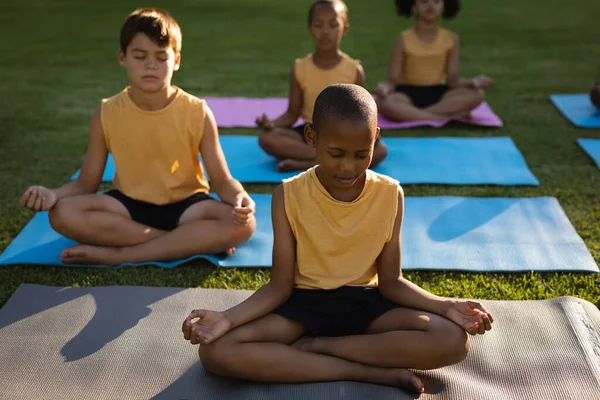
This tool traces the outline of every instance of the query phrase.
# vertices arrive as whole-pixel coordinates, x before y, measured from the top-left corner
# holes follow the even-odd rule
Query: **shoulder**
[[[182,103],[188,104],[193,107],[197,107],[202,108],[206,107],[207,104],[205,100],[189,93],[180,88],[176,88],[178,89],[177,100],[178,101]]]
[[[458,43],[459,43],[459,35],[456,33],[452,31],[448,30],[444,28],[440,28],[440,34],[444,44],[451,46],[453,46]]]
[[[295,61],[295,67],[301,67],[306,65],[310,65],[312,62],[312,53],[310,53],[305,56],[301,58],[296,58]]]
[[[107,98],[103,98],[101,101],[101,107],[116,105],[122,103],[127,100],[126,99],[128,95],[127,91],[129,89],[128,88],[124,88],[123,90],[117,93],[112,96]]]
[[[393,188],[400,187],[399,181],[386,175],[382,174],[376,172],[371,170],[367,170],[367,179],[376,185],[382,187],[388,187]]]

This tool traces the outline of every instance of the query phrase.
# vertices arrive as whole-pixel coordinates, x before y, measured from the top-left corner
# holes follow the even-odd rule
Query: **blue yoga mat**
[[[600,110],[593,106],[589,98],[589,94],[576,94],[572,95],[551,95],[550,98],[559,111],[572,123],[578,127],[585,128],[600,128]]]
[[[503,185],[539,185],[538,181],[528,168],[522,156],[510,137],[497,137],[493,138],[383,138],[388,148],[388,157],[374,171],[390,176],[405,184],[445,184],[468,185],[486,184]],[[277,172],[275,168],[277,160],[260,150],[256,136],[234,136],[226,135],[219,138],[232,175],[241,182],[264,182],[279,183],[283,179],[296,175],[297,172],[283,173]],[[109,157],[102,181],[111,181],[114,175],[114,161]],[[79,170],[73,177],[77,177]]]
[[[38,212],[0,256],[0,264],[40,264],[73,266],[60,263],[60,254],[63,249],[74,246],[76,242],[66,238],[55,232],[51,227],[48,220],[47,212]],[[257,225],[255,233],[248,242],[236,248],[235,253],[231,256],[200,255],[181,260],[166,262],[151,262],[136,264],[124,264],[120,267],[148,264],[156,265],[166,268],[171,268],[197,258],[204,258],[216,265],[223,267],[248,267],[271,266],[273,236],[271,222],[271,195],[265,194],[253,194],[252,197],[256,204],[256,211]]]
[[[588,154],[594,161],[600,169],[600,139],[580,139],[582,138],[576,140],[579,144]]]
[[[407,197],[405,207],[405,221],[403,229],[403,268],[407,270],[456,270],[489,272],[542,271],[580,271],[599,272],[595,262],[585,245],[569,221],[556,199],[551,197],[531,198],[476,198],[454,197]],[[0,264],[45,264],[60,265],[58,254],[62,249],[75,244],[53,232],[48,224],[46,213],[38,213],[0,257]],[[273,237],[270,219],[270,197],[266,195],[252,195],[257,204],[257,232],[247,244],[240,246],[233,256],[226,258],[217,258],[213,256],[201,256],[222,267],[271,266],[271,249]],[[154,262],[150,263],[170,269],[190,259],[165,263]]]

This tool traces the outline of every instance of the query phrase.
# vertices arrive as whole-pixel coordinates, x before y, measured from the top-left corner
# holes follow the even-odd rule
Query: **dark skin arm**
[[[271,120],[264,114],[256,119],[256,124],[260,127],[266,130],[270,130],[279,127],[291,127],[298,119],[300,115],[303,103],[303,93],[295,74],[295,68],[293,68],[290,74],[289,81],[289,95],[288,108],[285,113],[274,120]]]
[[[375,90],[375,94],[382,97],[387,95],[395,90],[396,85],[402,81],[402,77],[403,69],[402,71],[403,61],[404,45],[402,37],[400,36],[393,45],[388,65],[387,77],[385,81],[378,84]]]
[[[212,342],[234,328],[259,318],[268,314],[288,299],[292,292],[295,272],[296,246],[295,239],[285,212],[283,185],[279,185],[274,191],[272,201],[272,218],[274,238],[273,253],[273,265],[270,282],[263,286],[246,300],[238,305],[224,312],[218,312],[207,310],[194,310],[185,320],[182,327],[184,338],[194,344],[206,344]]]
[[[430,293],[402,277],[401,262],[401,233],[404,205],[403,189],[399,187],[398,208],[392,239],[384,247],[378,258],[378,267],[379,289],[381,294],[388,299],[402,306],[438,314],[456,323],[470,334],[482,334],[491,329],[493,319],[491,315],[482,304],[476,301],[443,298]]]

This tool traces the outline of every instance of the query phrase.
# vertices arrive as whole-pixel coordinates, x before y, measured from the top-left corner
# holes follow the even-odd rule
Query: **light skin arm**
[[[204,131],[200,145],[200,151],[206,172],[215,191],[223,202],[233,206],[233,217],[236,223],[240,225],[247,225],[255,210],[255,204],[243,187],[240,182],[232,177],[225,159],[218,137],[218,130],[214,116],[210,108],[206,105],[206,114],[204,127]]]
[[[69,182],[60,187],[52,190],[42,186],[31,186],[25,191],[20,200],[20,205],[38,211],[46,211],[51,209],[60,198],[91,193],[95,193],[100,184],[106,163],[108,152],[105,142],[101,121],[101,109],[99,107],[92,117],[89,128],[88,135],[88,144],[80,174],[75,181]]]
[[[402,82],[404,45],[402,37],[398,37],[392,48],[392,50],[389,61],[388,68],[387,77],[385,81],[378,84],[374,92],[379,96],[385,96],[394,91],[397,83]]]
[[[379,288],[381,295],[402,306],[437,314],[449,319],[456,323],[471,334],[482,334],[491,329],[493,319],[490,313],[479,302],[465,300],[449,299],[434,295],[407,280],[402,276],[401,263],[401,231],[404,207],[404,197],[402,189],[399,187],[398,210],[394,225],[392,238],[384,247],[378,258],[378,268]]]
[[[289,298],[292,292],[294,282],[296,251],[295,239],[285,213],[283,184],[275,189],[272,199],[272,220],[274,236],[273,253],[273,263],[270,282],[263,286],[243,302],[222,313],[204,310],[194,310],[184,321],[182,329],[185,340],[190,340],[192,344],[205,344],[210,343],[230,330],[266,315],[270,313]]]
[[[460,40],[457,34],[453,32],[453,38],[454,44],[451,50],[448,58],[446,76],[447,74],[447,79],[448,87],[451,89],[462,87],[481,89],[485,89],[491,87],[493,84],[493,80],[484,74],[471,79],[460,77]]]
[[[302,90],[295,74],[295,68],[293,68],[289,76],[290,84],[288,106],[287,111],[274,120],[271,120],[264,114],[256,119],[256,124],[260,127],[266,130],[270,130],[277,127],[291,127],[299,118],[303,102],[303,97]]]

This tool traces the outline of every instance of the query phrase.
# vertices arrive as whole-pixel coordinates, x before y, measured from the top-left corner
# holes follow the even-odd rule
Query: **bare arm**
[[[355,84],[360,86],[364,88],[366,84],[366,75],[364,69],[361,64],[357,64],[356,66],[357,72],[357,74]]]
[[[293,234],[285,213],[283,188],[281,184],[274,192],[272,198],[272,219],[274,236],[273,253],[273,265],[270,282],[263,286],[243,302],[224,312],[216,312],[208,310],[193,310],[189,316],[185,319],[182,328],[185,340],[189,340],[193,344],[206,344],[210,343],[237,327],[257,319],[270,313],[287,300],[292,292],[295,272],[296,244]]]
[[[274,242],[273,247],[273,266],[271,272],[271,280],[243,302],[225,312],[225,316],[231,323],[233,328],[268,314],[288,299],[292,292],[294,282],[296,249],[295,239],[287,218],[285,211],[283,184],[275,189],[272,199],[272,218]]]
[[[51,209],[60,198],[96,192],[100,184],[106,163],[108,153],[105,142],[101,121],[101,109],[99,107],[92,117],[89,128],[88,135],[88,145],[79,177],[75,181],[69,182],[58,188],[54,189],[48,189],[42,186],[33,186],[27,189],[20,200],[20,205],[39,211],[43,211]]]
[[[400,35],[393,46],[389,61],[386,80],[378,84],[375,93],[383,97],[393,91],[398,83],[402,82],[404,45],[402,37]]]
[[[401,263],[401,230],[403,217],[404,201],[403,191],[399,187],[398,210],[394,226],[394,230],[392,238],[384,247],[378,259],[378,267],[379,289],[382,295],[392,301],[400,305],[407,307],[435,313],[444,316],[449,306],[449,300],[437,296],[430,293],[407,280],[402,276]]]
[[[269,120],[265,113],[256,120],[257,125],[265,129],[272,129],[276,127],[290,127],[297,121],[301,111],[303,100],[303,94],[299,83],[295,75],[295,68],[293,68],[290,74],[289,81],[290,90],[289,91],[288,110],[280,116],[274,120]]]
[[[488,88],[493,85],[493,80],[487,76],[481,75],[471,79],[469,78],[464,78],[460,76],[460,41],[457,34],[453,33],[454,44],[448,58],[446,75],[447,73],[447,82],[450,89],[462,87],[484,89]]]
[[[232,177],[225,159],[218,137],[218,130],[213,113],[210,108],[206,105],[206,114],[203,137],[200,143],[200,151],[204,165],[212,186],[223,202],[236,206],[238,206],[240,198],[249,197],[240,182]]]

